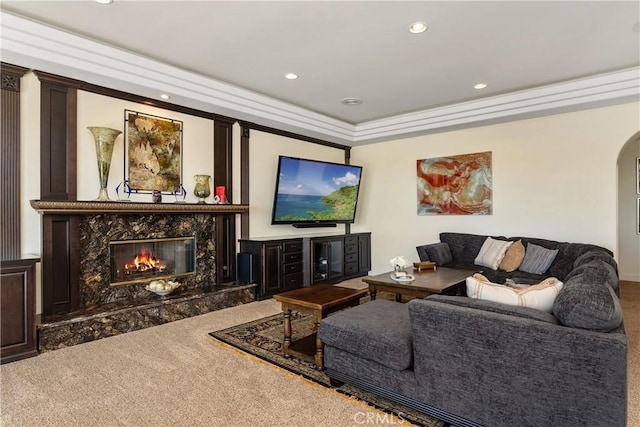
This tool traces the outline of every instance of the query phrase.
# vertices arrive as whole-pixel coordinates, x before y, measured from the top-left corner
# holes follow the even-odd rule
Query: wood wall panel
[[[214,174],[213,179],[214,191],[216,186],[226,186],[227,203],[233,203],[233,166],[232,161],[233,157],[232,148],[233,139],[232,134],[233,122],[215,119],[214,124]],[[223,215],[216,218],[216,249],[217,253],[216,280],[218,284],[236,280],[236,239],[235,216]]]
[[[27,69],[2,63],[1,68],[1,80],[2,84],[0,99],[0,134],[1,140],[0,147],[2,154],[0,158],[0,192],[2,199],[0,207],[0,260],[7,260],[18,259],[21,253],[20,232],[20,101],[20,79]]]
[[[35,72],[40,80],[41,94],[41,132],[40,136],[41,164],[41,200],[77,200],[77,88],[81,82],[41,72]],[[43,250],[42,257],[42,314],[50,314],[66,312],[78,308],[79,300],[79,240],[78,217],[71,215],[54,216],[44,215],[42,225]]]
[[[43,215],[43,230],[47,230],[46,235],[43,231],[42,278],[43,287],[42,292],[42,308],[43,314],[50,314],[61,313],[73,310],[79,306],[79,230],[78,217],[74,215]]]
[[[77,140],[77,126],[76,122],[77,108],[77,92],[75,88],[64,86],[56,82],[43,81],[41,76],[41,200],[75,200],[77,196],[76,168],[77,160],[76,146]]]

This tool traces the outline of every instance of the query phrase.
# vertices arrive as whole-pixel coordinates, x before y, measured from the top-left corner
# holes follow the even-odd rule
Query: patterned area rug
[[[295,358],[286,356],[282,353],[283,331],[283,314],[278,314],[208,334],[214,338],[268,362],[329,388],[333,388],[330,384],[328,376],[315,369],[315,364]],[[357,399],[387,413],[394,415],[405,425],[409,423],[419,426],[438,427],[445,427],[449,424],[423,414],[419,413],[414,410],[346,384],[338,388],[334,388],[336,391]],[[310,334],[313,327],[313,321],[312,317],[292,311],[292,341]]]

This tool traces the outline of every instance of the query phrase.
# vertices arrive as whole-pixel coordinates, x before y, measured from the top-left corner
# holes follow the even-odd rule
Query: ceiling
[[[116,1],[106,6],[90,1],[4,1],[0,4],[3,12],[60,29],[96,42],[96,49],[106,49],[105,45],[128,51],[135,58],[168,65],[189,73],[189,79],[220,83],[260,97],[257,104],[273,103],[283,110],[304,111],[309,120],[318,121],[317,130],[300,119],[294,130],[309,128],[308,134],[355,145],[350,133],[364,131],[369,123],[389,123],[398,118],[486,100],[630,69],[634,71],[636,97],[640,54],[640,2],[612,1],[522,1],[500,2],[476,1],[337,1],[252,2],[242,1]],[[190,104],[178,90],[172,94],[171,85],[154,85],[172,97],[169,102]],[[411,35],[407,27],[418,20],[427,23],[428,31]],[[342,98],[358,97],[364,102],[356,106],[343,105]],[[12,60],[16,54],[7,43],[2,55]],[[289,71],[298,74],[296,81],[283,78]],[[486,89],[474,89],[475,83],[486,82]],[[335,127],[335,132],[323,132],[322,126]],[[121,89],[137,90],[126,86],[122,78]],[[144,93],[158,97],[160,91]]]

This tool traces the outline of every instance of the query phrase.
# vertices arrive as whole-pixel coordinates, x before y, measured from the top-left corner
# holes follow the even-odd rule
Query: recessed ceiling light
[[[359,98],[355,97],[348,97],[341,100],[341,103],[348,106],[354,106],[359,105],[363,103],[363,100]]]
[[[102,4],[109,4],[113,3],[113,0],[95,0],[95,2]]]
[[[409,26],[409,32],[415,34],[417,34],[425,32],[428,28],[427,24],[423,22],[415,22]]]
[[[293,73],[287,73],[286,75],[285,73],[285,78],[291,80],[299,79],[298,78],[299,76],[297,74]]]
[[[483,89],[487,87],[487,84],[485,83],[478,83],[474,85],[474,89],[478,90]]]
[[[160,97],[161,98],[165,100],[166,100],[170,99],[170,96],[166,94],[161,94]]]

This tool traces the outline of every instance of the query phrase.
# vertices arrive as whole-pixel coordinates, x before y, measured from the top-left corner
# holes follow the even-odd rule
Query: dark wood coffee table
[[[317,329],[321,319],[334,312],[353,306],[359,305],[360,298],[367,295],[367,289],[353,289],[330,285],[314,285],[274,295],[274,299],[282,304],[282,308],[284,315],[284,339],[283,352],[287,355],[293,356],[314,363],[319,370],[323,370],[323,344],[317,336]],[[293,310],[314,316],[315,326],[312,334],[292,342],[291,314]]]
[[[466,277],[471,276],[476,273],[480,272],[480,270],[468,270],[439,267],[435,270],[419,271],[414,271],[415,280],[411,282],[401,282],[393,280],[391,277],[392,272],[385,273],[375,276],[370,276],[363,278],[363,281],[369,285],[369,292],[372,300],[375,300],[377,291],[391,292],[396,294],[396,301],[401,301],[402,295],[423,298],[432,294],[464,295],[463,288]]]

